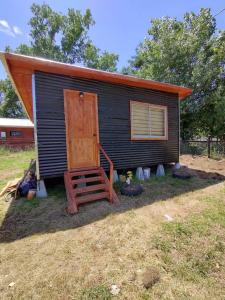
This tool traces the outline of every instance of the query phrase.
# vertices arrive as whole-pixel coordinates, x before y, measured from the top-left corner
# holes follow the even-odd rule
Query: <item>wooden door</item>
[[[99,140],[98,123],[98,116],[97,95],[92,93],[83,93],[78,91],[70,90],[64,90],[64,105],[66,128],[67,151],[67,155],[68,169],[71,170],[77,168],[90,167],[94,167],[99,166],[99,153],[98,144]]]

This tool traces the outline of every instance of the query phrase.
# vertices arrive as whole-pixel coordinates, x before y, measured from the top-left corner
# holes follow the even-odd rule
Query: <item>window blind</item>
[[[135,102],[131,101],[131,124],[132,138],[162,138],[166,139],[167,117],[167,108],[165,107],[153,105],[147,103]]]

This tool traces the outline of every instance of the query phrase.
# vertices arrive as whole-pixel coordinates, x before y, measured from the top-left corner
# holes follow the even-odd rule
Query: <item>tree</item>
[[[100,53],[100,49],[91,44],[90,44],[86,47],[84,57],[84,63],[87,67],[104,70],[112,72],[114,72],[117,70],[116,65],[117,62],[119,57],[118,55],[111,53],[106,52],[108,51],[104,51],[101,55]]]
[[[143,42],[139,45],[136,51],[136,55],[131,60],[129,66],[123,70],[124,73],[133,74],[145,78],[149,78],[174,84],[187,86],[193,88],[193,94],[185,101],[181,105],[181,125],[183,138],[188,138],[194,135],[221,135],[221,125],[225,131],[224,122],[225,115],[221,117],[218,106],[225,106],[225,98],[223,97],[225,86],[225,31],[218,32],[216,28],[216,21],[213,17],[209,9],[201,9],[199,14],[190,13],[186,13],[182,21],[179,21],[175,18],[165,17],[161,19],[153,19],[147,36]],[[217,130],[212,126],[210,110],[214,112],[214,118],[218,124]]]
[[[96,48],[91,41],[88,35],[89,28],[95,24],[90,11],[88,8],[82,16],[80,10],[69,9],[66,15],[53,11],[49,5],[45,4],[41,5],[33,4],[31,8],[33,15],[29,22],[31,29],[30,33],[31,39],[31,48],[25,49],[30,55],[30,49],[33,55],[47,58],[72,64],[79,63],[99,69],[111,71],[111,69],[116,70],[116,66],[118,61],[118,55],[105,51],[101,52],[100,49]]]
[[[88,35],[89,28],[95,24],[90,10],[88,8],[83,14],[78,10],[68,9],[67,14],[58,13],[52,9],[49,5],[45,4],[42,5],[34,4],[31,7],[32,16],[29,21],[31,42],[30,45],[22,44],[17,47],[14,52],[21,54],[28,55],[37,56],[72,64],[77,63],[81,63],[85,66],[108,71],[116,71],[116,68],[118,60],[118,55],[106,51],[102,51],[98,48],[94,46]],[[5,98],[0,105],[0,116],[20,117],[24,117],[24,113],[13,88],[8,79],[1,82],[0,89],[1,98]],[[6,47],[6,51],[12,52],[11,47]]]
[[[205,126],[205,129],[206,135],[210,136],[225,137],[225,99],[225,88],[220,86],[210,97],[206,97],[204,104],[201,109],[202,118],[204,121],[207,117],[207,122]],[[213,101],[210,100],[213,99]]]
[[[18,101],[18,98],[12,86],[11,82],[8,78],[0,81],[0,93],[2,100],[0,104],[0,116],[4,117],[17,118],[25,117],[25,114],[22,106],[20,101]]]

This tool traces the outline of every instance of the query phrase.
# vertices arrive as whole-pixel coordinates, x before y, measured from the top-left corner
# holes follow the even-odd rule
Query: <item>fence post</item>
[[[211,143],[211,138],[209,135],[207,140],[208,150],[208,158],[212,157],[211,156],[211,148],[210,141]]]

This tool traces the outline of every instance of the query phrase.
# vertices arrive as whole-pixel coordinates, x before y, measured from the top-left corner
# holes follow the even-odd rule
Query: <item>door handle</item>
[[[93,137],[96,137],[98,135],[94,134],[93,133]]]

